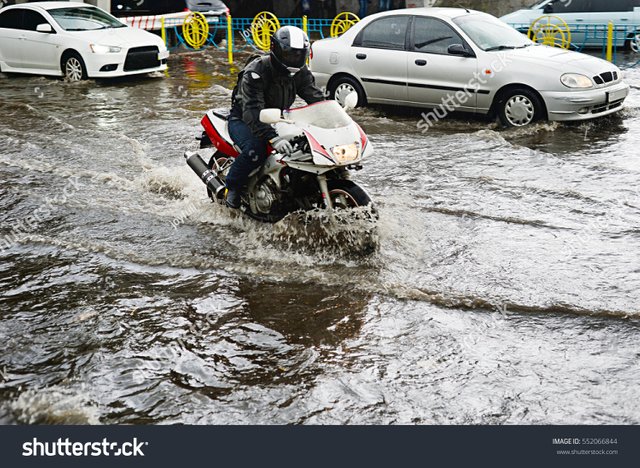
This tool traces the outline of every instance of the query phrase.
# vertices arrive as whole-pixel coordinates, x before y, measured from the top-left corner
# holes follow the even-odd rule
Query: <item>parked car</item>
[[[118,17],[148,15],[162,15],[179,12],[186,10],[203,13],[206,17],[226,17],[229,10],[223,1],[219,0],[111,0],[111,9],[113,14]]]
[[[130,28],[103,10],[87,4],[74,2],[54,1],[23,4],[6,7],[0,10],[0,70],[4,72],[26,73],[43,75],[62,76],[72,81],[88,78],[104,78],[146,73],[165,70],[169,53],[162,40],[154,34],[138,29]]]
[[[635,29],[640,27],[640,0],[543,0],[537,2],[527,9],[522,9],[501,17],[501,20],[515,27],[522,32],[526,33],[533,22],[544,15],[551,15],[559,17],[569,25],[572,30],[572,43],[576,48],[591,47],[602,47],[606,24],[612,21],[615,25],[628,27],[627,34],[616,34],[616,47],[629,47],[631,41],[635,39]],[[591,25],[601,26],[600,31],[597,35]]]
[[[227,7],[222,1],[218,0],[187,0],[186,3],[187,7],[190,11],[201,12],[206,16],[219,15],[225,15],[230,11]]]
[[[375,14],[362,20],[340,37],[318,41],[313,44],[310,66],[318,84],[327,88],[331,97],[341,102],[352,92],[358,92],[360,105],[374,103],[433,108],[455,105],[455,110],[499,116],[506,126],[523,126],[539,119],[562,121],[591,119],[620,111],[629,92],[629,86],[623,82],[620,70],[613,64],[585,54],[535,44],[517,31],[489,14],[458,8],[424,8],[399,10]]]

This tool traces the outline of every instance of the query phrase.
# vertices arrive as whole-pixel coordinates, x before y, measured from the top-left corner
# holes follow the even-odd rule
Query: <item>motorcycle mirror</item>
[[[260,122],[267,124],[274,124],[283,121],[280,109],[274,108],[269,108],[267,109],[263,109],[260,113]]]
[[[346,97],[344,101],[344,106],[342,107],[346,110],[349,110],[354,109],[357,107],[359,98],[357,92],[353,92],[346,96]]]

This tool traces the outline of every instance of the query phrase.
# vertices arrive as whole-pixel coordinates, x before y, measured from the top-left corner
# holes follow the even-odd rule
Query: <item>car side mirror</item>
[[[350,94],[346,96],[343,107],[345,111],[348,111],[356,108],[358,104],[359,99],[358,94],[357,92],[351,92]]]
[[[283,118],[281,117],[281,113],[280,109],[274,108],[270,108],[264,109],[260,112],[260,122],[267,124],[275,124],[283,121]]]
[[[453,44],[448,47],[448,54],[453,55],[459,56],[468,57],[472,56],[468,49],[467,50],[463,44]]]
[[[36,28],[36,31],[42,33],[46,33],[48,34],[53,33],[53,29],[51,25],[47,23],[42,23],[44,24],[38,24]]]
[[[545,14],[550,14],[554,12],[554,9],[553,2],[551,2],[544,7],[543,12]]]

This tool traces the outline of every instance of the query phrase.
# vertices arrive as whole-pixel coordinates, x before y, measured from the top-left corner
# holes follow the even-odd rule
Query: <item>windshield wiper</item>
[[[492,47],[484,50],[487,51],[491,51],[506,50],[510,50],[518,48],[514,46],[501,45],[499,46]]]
[[[525,44],[521,46],[511,46],[503,45],[492,47],[484,50],[487,51],[508,50],[527,48],[532,44]]]

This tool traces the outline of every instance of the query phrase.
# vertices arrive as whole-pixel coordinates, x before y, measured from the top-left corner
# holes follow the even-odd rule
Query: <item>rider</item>
[[[260,111],[266,108],[288,109],[294,102],[297,95],[309,104],[325,100],[324,92],[316,86],[314,78],[306,64],[310,49],[310,43],[307,36],[301,29],[291,26],[283,26],[273,36],[271,42],[271,54],[253,60],[242,72],[232,96],[232,108],[228,124],[229,134],[242,152],[234,162],[226,178],[227,191],[226,202],[230,208],[239,208],[241,204],[241,192],[246,183],[250,173],[264,163],[267,157],[267,142],[279,153],[290,154],[293,150],[290,142],[278,136],[273,127],[260,121]]]

